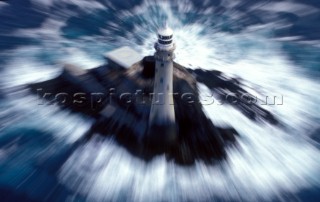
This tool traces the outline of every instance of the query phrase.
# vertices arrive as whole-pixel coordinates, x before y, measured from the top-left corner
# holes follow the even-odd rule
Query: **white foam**
[[[28,89],[16,91],[7,94],[6,100],[8,103],[7,111],[11,113],[10,119],[17,119],[13,125],[16,127],[20,127],[35,128],[43,131],[47,131],[53,134],[55,138],[60,141],[62,140],[66,143],[70,144],[74,142],[84,135],[85,132],[88,131],[92,124],[92,120],[87,117],[82,117],[76,114],[72,114],[71,112],[66,110],[62,111],[56,103],[51,105],[36,95],[30,95]],[[1,120],[4,122],[7,120]]]
[[[86,1],[88,0],[31,0],[32,3],[36,6],[42,6],[42,8],[51,9],[49,8],[56,4],[59,5],[71,4],[79,8],[83,9],[84,13],[85,12],[93,11],[99,9],[103,9],[105,8],[101,3],[94,0]]]
[[[4,7],[8,6],[8,3],[4,2],[1,2],[0,0],[0,9],[4,8]]]
[[[252,7],[252,10],[260,10],[278,12],[290,12],[300,17],[301,17],[319,12],[319,11],[320,10],[315,7],[310,6],[303,4],[285,1],[281,1],[283,2],[268,2],[266,5],[265,3],[256,5]]]
[[[21,57],[15,58],[9,61],[6,65],[6,69],[2,73],[2,77],[1,83],[5,88],[10,87],[29,84],[34,82],[38,82],[48,80],[53,78],[57,76],[61,72],[61,68],[58,66],[50,66],[42,63],[38,61],[31,57],[28,57],[29,53],[34,51],[38,51],[39,47],[29,47],[27,48],[20,48],[15,50],[17,55],[21,55]]]
[[[253,27],[238,34],[220,33],[212,25],[215,19],[210,16],[204,16],[205,20],[188,24],[182,22],[194,9],[191,3],[179,4],[179,12],[171,8],[169,2],[157,3],[153,1],[145,1],[143,5],[135,8],[133,12],[122,12],[119,17],[124,20],[129,20],[134,16],[139,15],[144,23],[136,26],[132,33],[126,33],[126,37],[118,37],[119,46],[131,44],[143,54],[154,54],[153,44],[156,39],[155,31],[162,19],[154,12],[166,15],[174,31],[177,45],[176,62],[191,68],[201,67],[208,70],[216,69],[222,71],[229,77],[241,77],[247,90],[250,86],[261,95],[284,95],[284,106],[265,106],[265,108],[275,114],[289,129],[285,130],[266,124],[257,124],[248,119],[237,110],[230,106],[213,104],[204,106],[205,111],[209,118],[217,125],[223,126],[228,125],[233,127],[241,134],[237,139],[240,149],[228,148],[228,161],[219,165],[211,166],[198,162],[192,167],[182,167],[166,161],[164,156],[155,157],[149,164],[134,157],[111,139],[101,141],[94,139],[76,150],[64,165],[59,174],[60,182],[75,192],[86,195],[89,200],[101,201],[118,200],[120,196],[127,196],[134,201],[170,201],[209,200],[213,197],[221,197],[226,200],[231,201],[242,199],[253,201],[260,199],[270,200],[284,192],[294,192],[313,185],[319,185],[319,177],[320,163],[318,159],[319,151],[303,137],[315,124],[315,120],[320,118],[318,108],[320,89],[318,82],[307,77],[298,65],[292,64],[282,51],[278,41],[269,39],[268,31],[275,25],[270,24],[259,27]],[[72,134],[76,134],[71,142],[78,138],[89,128],[90,122],[68,112],[60,112],[53,106],[35,106],[34,97],[27,97],[23,99],[12,98],[12,104],[24,114],[44,122],[43,126],[56,132],[56,137],[64,138]],[[15,49],[15,56],[6,66],[2,83],[6,86],[18,85],[50,78],[60,69],[41,63],[33,57],[38,51],[34,46],[29,49]],[[99,61],[91,58],[75,42],[64,40],[73,48],[60,50],[67,54],[61,59],[85,67],[95,67]],[[50,32],[61,43],[58,29],[62,24],[57,23]],[[198,84],[202,96],[211,91],[203,85]],[[242,2],[228,1],[224,0],[223,4],[232,7]],[[134,45],[141,33],[145,42],[141,45]],[[52,52],[55,46],[45,45]],[[121,29],[119,25],[113,23],[114,29]],[[105,30],[106,35],[112,33]],[[242,13],[237,13],[236,19]],[[292,11],[296,11],[293,5]]]
[[[163,157],[159,157],[147,164],[131,155],[110,140],[105,140],[100,147],[96,147],[97,143],[89,142],[87,148],[80,148],[64,166],[60,174],[60,178],[70,189],[89,194],[90,200],[115,200],[123,194],[135,201],[149,201],[162,200],[169,201],[208,200],[212,197],[220,197],[226,200],[244,199],[253,201],[259,198],[270,200],[284,192],[293,192],[319,183],[319,178],[315,178],[320,168],[320,163],[317,158],[320,152],[303,137],[307,130],[308,126],[313,124],[313,120],[319,116],[315,109],[318,102],[319,84],[311,79],[306,77],[300,69],[289,61],[280,48],[276,41],[270,39],[259,29],[250,33],[241,33],[236,35],[217,33],[202,24],[182,25],[175,18],[175,37],[177,45],[176,56],[176,61],[191,68],[201,67],[210,70],[215,69],[220,70],[230,77],[238,77],[242,78],[246,88],[253,86],[263,95],[284,95],[284,106],[263,106],[268,110],[274,113],[276,117],[293,129],[289,133],[277,127],[266,124],[257,124],[245,117],[242,113],[230,106],[214,104],[204,106],[205,112],[217,126],[233,126],[240,134],[238,141],[240,150],[233,148],[228,149],[228,161],[220,166],[209,166],[200,162],[189,168],[178,166],[166,161]],[[154,52],[152,43],[157,39],[151,29],[143,46],[133,47],[145,54],[150,54]],[[82,159],[84,155],[94,160],[95,164],[101,165],[99,170],[89,174],[81,168],[88,165],[87,161],[75,164],[75,159]],[[201,96],[211,92],[204,86],[199,84]],[[167,12],[166,5],[165,3],[162,11]],[[168,10],[168,15],[172,17],[172,11]],[[96,154],[92,151],[104,153]],[[95,168],[94,164],[88,168]],[[140,28],[147,25],[139,25]],[[207,33],[203,34],[204,29]]]

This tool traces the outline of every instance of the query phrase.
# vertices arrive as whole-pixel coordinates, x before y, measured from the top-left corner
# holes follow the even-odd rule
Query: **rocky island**
[[[241,82],[236,79],[229,79],[218,71],[208,71],[201,69],[190,69],[173,62],[174,56],[173,51],[175,47],[172,41],[172,34],[170,30],[163,30],[158,33],[159,40],[156,44],[157,53],[153,56],[148,56],[126,68],[111,61],[107,64],[86,71],[70,65],[65,65],[64,69],[58,77],[47,81],[28,85],[32,92],[37,94],[49,103],[60,105],[62,108],[94,118],[95,122],[85,136],[79,143],[81,144],[95,135],[106,136],[112,138],[134,155],[147,161],[158,155],[165,154],[168,160],[172,159],[177,163],[185,165],[193,164],[197,159],[211,164],[219,160],[226,159],[226,147],[236,145],[237,131],[230,127],[224,128],[215,126],[203,111],[203,107],[199,99],[199,94],[197,83],[201,83],[205,85],[220,98],[226,97],[228,91],[237,94],[247,93],[241,86]],[[255,121],[263,120],[273,124],[278,124],[277,120],[273,115],[256,104],[239,100],[238,104],[232,106],[238,109],[249,118]],[[166,89],[168,94],[159,94],[160,89]],[[155,105],[155,101],[162,102]],[[162,79],[163,74],[167,79]]]

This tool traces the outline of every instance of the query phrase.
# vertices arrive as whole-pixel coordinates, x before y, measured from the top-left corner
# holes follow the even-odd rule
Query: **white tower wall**
[[[172,38],[173,33],[170,28],[166,27],[166,28],[158,32],[158,41],[155,45],[156,52],[154,56],[155,56],[155,70],[154,87],[154,91],[151,108],[149,119],[149,138],[156,142],[164,142],[169,144],[174,143],[177,138],[176,130],[175,117],[173,94],[173,65],[174,53],[175,45]]]

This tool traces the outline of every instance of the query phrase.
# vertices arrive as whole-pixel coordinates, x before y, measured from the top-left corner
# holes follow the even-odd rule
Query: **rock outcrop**
[[[225,148],[230,145],[235,144],[237,132],[232,128],[222,128],[215,126],[203,111],[199,98],[199,93],[197,87],[197,82],[202,82],[213,90],[220,88],[227,88],[234,91],[244,91],[236,82],[221,79],[220,72],[207,72],[203,70],[190,70],[174,62],[174,76],[173,80],[174,104],[178,137],[177,141],[172,145],[163,145],[145,138],[148,126],[148,120],[152,98],[154,70],[154,59],[151,55],[127,69],[112,69],[105,65],[86,72],[79,72],[69,67],[65,68],[61,75],[54,79],[47,81],[30,85],[31,90],[48,101],[60,105],[64,108],[93,117],[96,121],[87,133],[86,138],[99,134],[113,138],[121,145],[134,155],[148,161],[157,155],[165,154],[167,158],[181,164],[193,164],[197,159],[210,163],[227,158]],[[277,123],[276,119],[268,112],[252,116],[255,110],[246,105],[240,105],[239,109],[250,118],[261,117],[268,120],[272,123]]]

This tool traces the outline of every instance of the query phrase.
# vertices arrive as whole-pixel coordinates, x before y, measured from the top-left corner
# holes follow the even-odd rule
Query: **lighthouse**
[[[175,120],[175,116],[173,96],[173,64],[175,45],[173,41],[173,31],[167,25],[163,28],[158,30],[158,39],[154,46],[156,51],[154,55],[155,61],[155,71],[154,86],[151,109],[149,117],[148,134],[148,139],[154,144],[161,144],[170,145],[174,144],[177,138],[177,134]]]

